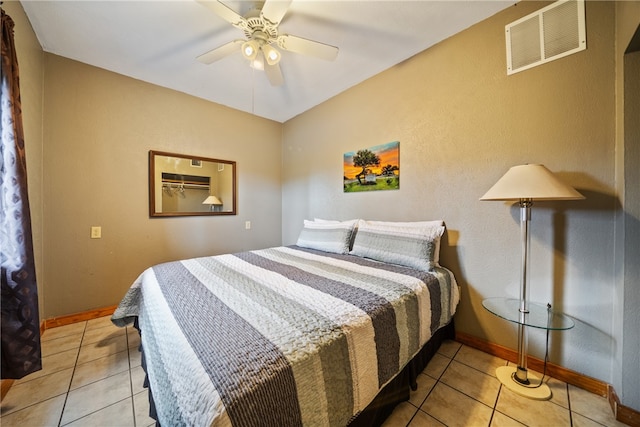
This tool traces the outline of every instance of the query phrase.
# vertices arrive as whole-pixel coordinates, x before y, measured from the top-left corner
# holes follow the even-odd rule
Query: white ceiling
[[[294,0],[279,27],[280,34],[291,34],[340,47],[337,59],[331,62],[284,51],[280,63],[285,82],[283,86],[273,88],[262,71],[253,70],[239,51],[211,65],[204,65],[196,60],[197,56],[235,39],[244,38],[243,32],[222,19],[209,9],[193,0],[95,1],[42,1],[22,0],[23,7],[44,50],[51,53],[195,96],[279,122],[284,122],[372,76],[381,72],[450,36],[514,4],[515,0],[400,1]],[[243,15],[254,5],[253,1],[225,1],[224,4]]]

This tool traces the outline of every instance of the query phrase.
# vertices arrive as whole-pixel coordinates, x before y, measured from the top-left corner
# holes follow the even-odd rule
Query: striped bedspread
[[[291,246],[159,264],[144,271],[126,294],[112,318],[116,325],[123,326],[138,318],[148,377],[161,426],[268,426],[306,425],[311,426],[343,426],[369,404],[378,392],[418,351],[437,329],[449,323],[458,302],[458,288],[448,270],[439,267],[428,273],[392,264],[381,263],[354,256],[333,254]]]

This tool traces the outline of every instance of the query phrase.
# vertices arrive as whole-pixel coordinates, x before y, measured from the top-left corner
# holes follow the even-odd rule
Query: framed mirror
[[[156,151],[150,150],[149,155],[149,217],[199,216],[236,215],[236,163],[231,161]]]

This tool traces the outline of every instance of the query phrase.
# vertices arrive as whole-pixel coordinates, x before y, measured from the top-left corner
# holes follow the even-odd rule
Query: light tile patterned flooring
[[[88,321],[46,330],[42,337],[43,369],[15,382],[1,403],[0,425],[4,427],[15,426],[147,426],[154,425],[155,421],[148,417],[148,393],[143,386],[144,372],[141,366],[138,348],[140,341],[139,333],[133,327],[121,328],[115,327],[108,316]]]
[[[17,426],[153,426],[155,421],[148,417],[148,395],[143,386],[144,373],[140,365],[139,336],[133,327],[119,328],[112,325],[109,316],[48,330],[42,335],[43,370],[16,381],[1,403],[0,425],[4,427]],[[452,341],[446,341],[418,379],[418,390],[412,393],[410,400],[399,405],[385,423],[385,427],[408,426],[574,426],[579,427],[624,425],[615,421],[606,399],[554,379],[547,380],[554,394],[550,401],[535,401],[523,398],[502,387],[493,374],[497,366],[506,365],[506,361]]]

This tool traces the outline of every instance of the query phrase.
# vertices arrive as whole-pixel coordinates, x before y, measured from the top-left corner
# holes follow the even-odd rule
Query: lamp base
[[[517,369],[516,367],[507,366],[503,366],[496,369],[496,375],[499,381],[510,390],[522,396],[536,400],[548,400],[551,396],[551,390],[546,384],[542,384],[539,386],[528,386],[518,383],[513,377]],[[527,378],[535,385],[540,384],[540,379],[528,373]]]

